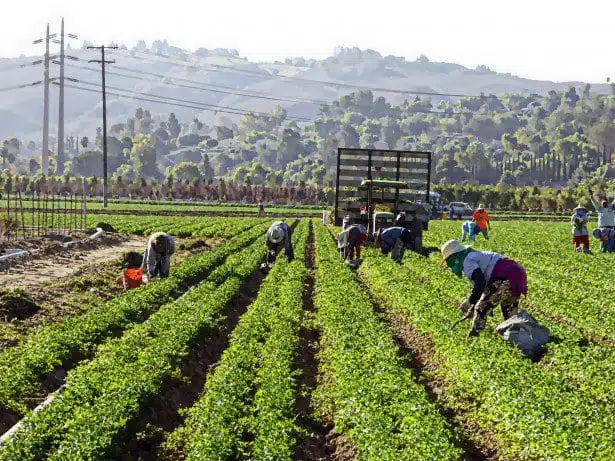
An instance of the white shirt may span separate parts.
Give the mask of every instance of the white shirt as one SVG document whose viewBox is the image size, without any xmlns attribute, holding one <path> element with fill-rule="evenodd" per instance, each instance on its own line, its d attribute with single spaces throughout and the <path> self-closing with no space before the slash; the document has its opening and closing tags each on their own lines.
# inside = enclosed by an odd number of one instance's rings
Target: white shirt
<svg viewBox="0 0 615 461">
<path fill-rule="evenodd" d="M 466 257 L 463 266 L 463 274 L 469 279 L 471 279 L 472 274 L 476 269 L 480 269 L 482 271 L 486 281 L 489 281 L 493 270 L 497 262 L 503 258 L 500 254 L 489 251 L 472 251 Z"/>
</svg>

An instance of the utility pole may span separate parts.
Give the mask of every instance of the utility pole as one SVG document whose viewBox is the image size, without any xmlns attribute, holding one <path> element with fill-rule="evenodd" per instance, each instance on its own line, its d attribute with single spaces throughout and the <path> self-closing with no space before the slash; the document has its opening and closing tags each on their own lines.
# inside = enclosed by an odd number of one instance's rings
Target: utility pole
<svg viewBox="0 0 615 461">
<path fill-rule="evenodd" d="M 106 209 L 108 205 L 108 188 L 107 153 L 107 140 L 106 117 L 106 94 L 105 71 L 105 64 L 115 63 L 115 61 L 105 61 L 105 49 L 117 49 L 117 46 L 89 46 L 88 49 L 99 49 L 101 52 L 101 60 L 90 60 L 89 62 L 101 63 L 102 73 L 102 92 L 103 114 L 103 205 Z"/>
<path fill-rule="evenodd" d="M 58 137 L 57 160 L 57 170 L 56 174 L 60 176 L 63 174 L 65 157 L 64 154 L 64 61 L 65 57 L 64 44 L 64 17 L 61 21 L 60 44 L 60 67 L 59 90 L 59 104 L 58 127 Z"/>
<path fill-rule="evenodd" d="M 62 175 L 64 170 L 65 156 L 64 125 L 64 108 L 65 94 L 64 90 L 65 76 L 65 58 L 75 60 L 79 59 L 72 56 L 65 56 L 65 49 L 64 18 L 61 19 L 61 27 L 60 40 L 53 42 L 60 43 L 60 60 L 58 64 L 57 60 L 53 62 L 60 65 L 59 90 L 59 97 L 58 134 L 57 159 L 57 175 Z M 73 34 L 67 34 L 68 38 L 77 39 L 78 37 Z"/>
<path fill-rule="evenodd" d="M 42 167 L 43 175 L 48 176 L 49 160 L 48 153 L 49 155 L 49 86 L 50 82 L 49 75 L 49 60 L 50 62 L 49 47 L 50 38 L 49 29 L 49 24 L 47 24 L 45 41 L 46 45 L 46 48 L 44 60 L 44 86 L 43 131 L 42 162 Z"/>
</svg>

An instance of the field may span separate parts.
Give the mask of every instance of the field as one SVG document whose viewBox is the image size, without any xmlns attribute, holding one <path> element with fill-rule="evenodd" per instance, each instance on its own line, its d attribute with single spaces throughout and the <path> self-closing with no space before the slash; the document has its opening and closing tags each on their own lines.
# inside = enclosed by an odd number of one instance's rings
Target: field
<svg viewBox="0 0 615 461">
<path fill-rule="evenodd" d="M 85 304 L 58 311 L 51 302 L 48 317 L 34 323 L 5 321 L 3 327 L 16 335 L 0 348 L 0 434 L 21 420 L 21 424 L 0 443 L 0 460 L 160 459 L 165 460 L 297 459 L 302 460 L 615 460 L 615 297 L 609 287 L 614 255 L 596 252 L 591 255 L 572 253 L 569 224 L 552 222 L 493 221 L 490 241 L 477 237 L 476 248 L 496 250 L 522 263 L 528 272 L 529 293 L 522 306 L 551 330 L 553 337 L 543 356 L 532 361 L 497 337 L 493 331 L 502 316 L 497 310 L 480 338 L 466 339 L 467 323 L 450 330 L 459 316 L 458 305 L 470 291 L 470 284 L 439 268 L 441 243 L 460 236 L 460 221 L 432 221 L 424 242 L 426 256 L 407 252 L 401 267 L 369 246 L 364 251 L 364 263 L 353 273 L 339 258 L 333 236 L 338 231 L 316 219 L 287 217 L 293 228 L 295 258 L 291 263 L 280 257 L 266 276 L 258 268 L 267 253 L 263 239 L 271 218 L 152 216 L 90 216 L 90 226 L 105 220 L 121 233 L 142 236 L 164 229 L 183 242 L 169 277 L 127 292 L 102 289 L 92 294 L 91 285 L 63 282 L 53 288 L 59 297 L 69 294 Z M 96 276 L 106 285 L 104 270 Z M 31 411 L 45 400 L 42 410 Z M 111 264 L 106 271 L 120 270 Z"/>
</svg>

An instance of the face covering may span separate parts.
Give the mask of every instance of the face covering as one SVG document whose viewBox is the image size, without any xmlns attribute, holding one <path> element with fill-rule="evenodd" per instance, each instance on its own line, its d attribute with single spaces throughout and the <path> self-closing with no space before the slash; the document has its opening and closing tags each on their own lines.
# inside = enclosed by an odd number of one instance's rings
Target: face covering
<svg viewBox="0 0 615 461">
<path fill-rule="evenodd" d="M 466 250 L 456 253 L 450 256 L 446 261 L 447 266 L 451 269 L 454 274 L 459 277 L 462 277 L 463 273 L 463 265 L 465 258 L 468 254 L 474 250 L 468 247 Z"/>
</svg>

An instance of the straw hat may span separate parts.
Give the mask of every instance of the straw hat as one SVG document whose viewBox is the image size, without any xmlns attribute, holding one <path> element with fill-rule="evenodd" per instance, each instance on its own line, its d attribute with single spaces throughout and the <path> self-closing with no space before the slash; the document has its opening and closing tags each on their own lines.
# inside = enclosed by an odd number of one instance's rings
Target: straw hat
<svg viewBox="0 0 615 461">
<path fill-rule="evenodd" d="M 449 240 L 442 246 L 441 250 L 443 257 L 442 264 L 451 256 L 456 253 L 466 250 L 467 247 L 463 245 L 457 240 Z"/>
<path fill-rule="evenodd" d="M 484 210 L 484 204 L 480 203 L 482 204 L 479 204 L 477 209 L 480 210 Z"/>
<path fill-rule="evenodd" d="M 270 241 L 275 244 L 279 243 L 283 240 L 284 236 L 284 234 L 283 230 L 279 227 L 275 227 L 272 231 L 270 235 Z"/>
</svg>

